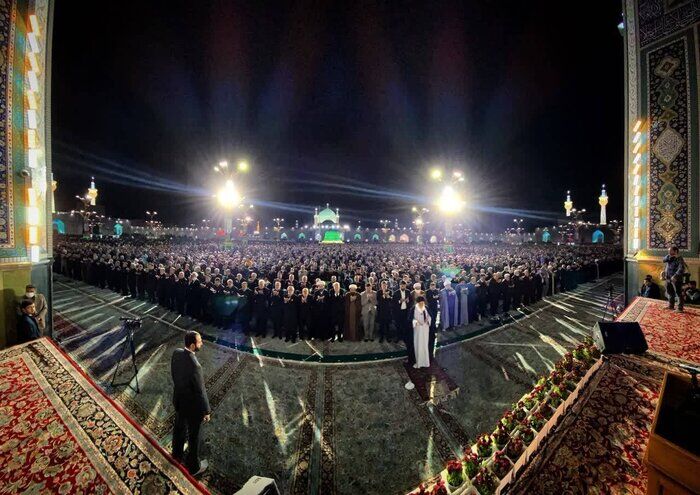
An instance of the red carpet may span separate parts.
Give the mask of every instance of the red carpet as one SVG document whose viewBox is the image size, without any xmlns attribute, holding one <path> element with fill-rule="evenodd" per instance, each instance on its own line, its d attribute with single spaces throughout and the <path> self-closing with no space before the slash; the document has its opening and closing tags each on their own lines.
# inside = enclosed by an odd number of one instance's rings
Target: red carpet
<svg viewBox="0 0 700 495">
<path fill-rule="evenodd" d="M 647 473 L 642 461 L 648 440 L 653 416 L 666 364 L 646 357 L 616 355 L 609 357 L 593 378 L 577 403 L 543 444 L 508 493 L 535 494 L 563 493 L 570 494 L 613 493 L 642 495 L 646 493 Z"/>
<path fill-rule="evenodd" d="M 0 493 L 19 493 L 180 493 L 184 494 L 207 493 L 196 481 L 174 464 L 168 455 L 136 425 L 83 374 L 70 359 L 47 338 L 0 351 Z"/>
<path fill-rule="evenodd" d="M 686 308 L 684 313 L 679 313 L 666 309 L 667 301 L 644 298 L 639 297 L 634 299 L 617 320 L 622 321 L 638 321 L 643 329 L 650 351 L 657 353 L 695 363 L 700 363 L 700 309 Z"/>
</svg>

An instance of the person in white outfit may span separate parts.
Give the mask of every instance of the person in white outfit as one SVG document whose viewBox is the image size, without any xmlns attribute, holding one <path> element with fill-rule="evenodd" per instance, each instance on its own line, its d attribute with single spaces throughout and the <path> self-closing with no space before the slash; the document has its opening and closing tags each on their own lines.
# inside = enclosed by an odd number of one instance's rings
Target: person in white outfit
<svg viewBox="0 0 700 495">
<path fill-rule="evenodd" d="M 429 333 L 431 321 L 431 317 L 427 309 L 425 301 L 425 297 L 421 295 L 416 298 L 416 303 L 409 313 L 412 317 L 412 323 L 413 329 L 415 360 L 414 368 L 424 368 L 430 366 L 429 339 Z"/>
</svg>

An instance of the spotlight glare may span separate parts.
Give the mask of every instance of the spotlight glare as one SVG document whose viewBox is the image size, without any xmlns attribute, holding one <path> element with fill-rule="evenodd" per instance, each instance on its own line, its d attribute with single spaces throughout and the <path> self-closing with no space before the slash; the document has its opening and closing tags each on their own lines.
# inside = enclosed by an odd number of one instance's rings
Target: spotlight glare
<svg viewBox="0 0 700 495">
<path fill-rule="evenodd" d="M 440 180 L 442 177 L 442 170 L 438 168 L 433 168 L 430 173 L 430 175 L 431 179 L 436 180 Z"/>
<path fill-rule="evenodd" d="M 239 172 L 246 172 L 249 170 L 249 166 L 247 162 L 245 161 L 240 161 L 237 166 Z"/>
<path fill-rule="evenodd" d="M 436 203 L 440 211 L 448 215 L 455 214 L 462 210 L 465 206 L 466 202 L 454 188 L 450 186 L 445 186 L 437 200 Z"/>
<path fill-rule="evenodd" d="M 227 168 L 228 166 L 228 162 L 226 161 L 223 161 L 219 162 L 219 167 L 223 168 Z"/>
<path fill-rule="evenodd" d="M 218 191 L 217 197 L 219 204 L 223 207 L 227 209 L 231 209 L 240 203 L 241 199 L 239 194 L 236 189 L 232 180 L 227 180 L 223 188 Z"/>
</svg>

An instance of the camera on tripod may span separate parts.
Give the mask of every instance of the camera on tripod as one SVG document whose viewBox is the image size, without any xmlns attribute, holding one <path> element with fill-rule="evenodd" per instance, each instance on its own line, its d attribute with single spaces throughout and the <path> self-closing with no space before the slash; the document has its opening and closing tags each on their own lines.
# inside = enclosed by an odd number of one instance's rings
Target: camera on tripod
<svg viewBox="0 0 700 495">
<path fill-rule="evenodd" d="M 140 394 L 140 389 L 138 381 L 138 369 L 136 363 L 136 350 L 134 342 L 134 331 L 141 327 L 142 323 L 141 318 L 121 317 L 119 319 L 122 323 L 122 327 L 124 331 L 124 339 L 120 355 L 117 360 L 114 372 L 112 376 L 111 386 L 115 386 L 115 381 L 119 368 L 120 363 L 127 349 L 130 351 L 131 359 L 134 370 L 134 376 L 136 383 L 136 392 Z"/>
<path fill-rule="evenodd" d="M 142 322 L 141 318 L 136 318 L 120 317 L 119 320 L 123 322 L 123 325 L 126 329 L 133 330 L 137 329 L 141 327 Z"/>
</svg>

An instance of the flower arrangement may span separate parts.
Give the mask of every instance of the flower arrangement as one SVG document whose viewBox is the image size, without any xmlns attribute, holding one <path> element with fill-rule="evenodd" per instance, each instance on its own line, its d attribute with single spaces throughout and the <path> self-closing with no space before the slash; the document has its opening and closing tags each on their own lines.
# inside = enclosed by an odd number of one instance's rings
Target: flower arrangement
<svg viewBox="0 0 700 495">
<path fill-rule="evenodd" d="M 527 413 L 523 406 L 517 405 L 513 410 L 513 415 L 514 419 L 518 422 L 522 421 L 526 417 Z"/>
<path fill-rule="evenodd" d="M 554 387 L 550 392 L 549 401 L 552 407 L 556 408 L 557 407 L 561 404 L 562 400 L 562 394 L 558 387 Z"/>
<path fill-rule="evenodd" d="M 448 484 L 452 487 L 458 487 L 464 483 L 464 475 L 462 462 L 458 460 L 453 460 L 448 462 L 447 467 L 447 480 Z"/>
<path fill-rule="evenodd" d="M 573 350 L 572 354 L 575 359 L 581 361 L 590 361 L 590 354 L 586 345 L 580 344 Z"/>
<path fill-rule="evenodd" d="M 564 374 L 559 370 L 556 369 L 551 371 L 549 377 L 550 381 L 552 384 L 557 386 L 561 384 L 564 380 Z"/>
<path fill-rule="evenodd" d="M 516 438 L 511 439 L 506 448 L 506 455 L 511 459 L 515 461 L 519 458 L 522 453 L 524 449 L 524 444 L 521 439 L 516 437 Z"/>
<path fill-rule="evenodd" d="M 515 420 L 513 411 L 507 409 L 500 420 L 500 424 L 504 426 L 507 431 L 512 431 L 516 424 L 516 420 Z"/>
<path fill-rule="evenodd" d="M 490 495 L 494 493 L 498 485 L 498 482 L 494 475 L 491 471 L 486 468 L 481 468 L 472 481 L 474 485 L 477 489 L 481 495 Z"/>
<path fill-rule="evenodd" d="M 532 393 L 536 398 L 540 402 L 544 400 L 546 396 L 546 391 L 544 385 L 537 385 L 534 389 Z"/>
<path fill-rule="evenodd" d="M 551 406 L 546 403 L 542 403 L 544 404 L 541 404 L 537 411 L 538 412 L 546 419 L 544 420 L 548 420 L 553 416 L 554 412 L 554 411 L 551 407 Z"/>
<path fill-rule="evenodd" d="M 578 382 L 577 378 L 573 372 L 570 372 L 565 375 L 565 380 L 564 382 L 565 388 L 572 392 L 574 391 L 576 387 Z"/>
<path fill-rule="evenodd" d="M 568 353 L 565 353 L 562 359 L 558 364 L 561 363 L 561 367 L 567 372 L 572 371 L 573 367 L 574 360 L 573 359 L 573 354 L 570 352 L 566 352 Z"/>
<path fill-rule="evenodd" d="M 479 459 L 477 454 L 470 450 L 466 453 L 464 455 L 462 460 L 464 465 L 465 470 L 467 475 L 470 479 L 474 477 L 478 471 L 479 467 Z"/>
<path fill-rule="evenodd" d="M 478 456 L 482 458 L 486 458 L 490 456 L 492 452 L 492 437 L 488 434 L 483 434 L 478 437 L 476 443 Z"/>
<path fill-rule="evenodd" d="M 509 432 L 503 427 L 500 423 L 492 435 L 493 439 L 498 447 L 501 448 L 507 443 L 510 438 Z"/>
<path fill-rule="evenodd" d="M 599 350 L 593 341 L 591 337 L 586 337 L 584 340 L 584 344 L 585 344 L 588 350 L 590 357 L 595 360 L 599 358 L 600 358 L 601 354 L 600 350 Z"/>
<path fill-rule="evenodd" d="M 499 451 L 495 453 L 493 465 L 492 470 L 497 477 L 501 479 L 505 477 L 511 469 L 511 463 L 506 457 L 504 451 Z"/>
<path fill-rule="evenodd" d="M 449 495 L 449 493 L 446 486 L 445 487 L 445 483 L 443 480 L 439 480 L 433 487 L 431 494 L 432 495 Z"/>
<path fill-rule="evenodd" d="M 540 431 L 546 422 L 545 418 L 543 416 L 540 412 L 536 411 L 529 418 L 529 423 L 531 427 L 538 431 Z"/>
<path fill-rule="evenodd" d="M 534 437 L 534 432 L 530 426 L 526 424 L 524 424 L 518 427 L 519 434 L 519 438 L 521 438 L 524 444 L 529 444 L 533 441 Z"/>
<path fill-rule="evenodd" d="M 537 399 L 533 393 L 531 391 L 521 402 L 523 403 L 524 407 L 528 409 L 528 410 L 532 409 L 535 405 L 537 401 Z"/>
</svg>

